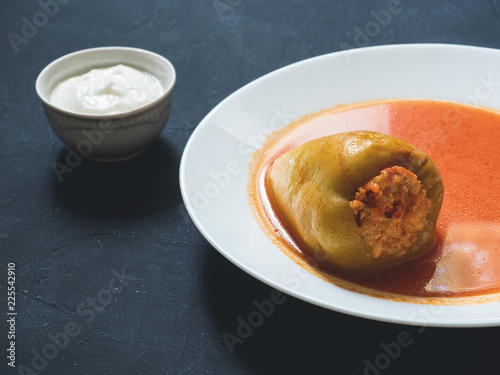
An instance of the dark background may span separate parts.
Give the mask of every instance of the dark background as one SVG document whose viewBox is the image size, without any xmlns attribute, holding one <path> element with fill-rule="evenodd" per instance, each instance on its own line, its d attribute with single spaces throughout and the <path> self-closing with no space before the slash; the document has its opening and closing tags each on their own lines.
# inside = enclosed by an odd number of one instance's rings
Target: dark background
<svg viewBox="0 0 500 375">
<path fill-rule="evenodd" d="M 289 297 L 231 353 L 223 338 L 225 332 L 235 335 L 240 317 L 244 319 L 255 309 L 253 302 L 269 299 L 272 289 L 244 273 L 221 256 L 199 233 L 187 215 L 179 192 L 178 171 L 183 148 L 196 126 L 211 109 L 234 90 L 268 72 L 303 59 L 340 50 L 345 43 L 355 47 L 356 31 L 373 19 L 371 12 L 387 9 L 387 2 L 350 1 L 180 0 L 121 1 L 115 0 L 30 1 L 0 0 L 0 271 L 0 336 L 0 374 L 254 374 L 382 374 L 498 373 L 500 329 L 428 329 L 369 321 L 326 310 Z M 178 70 L 171 117 L 161 136 L 140 157 L 114 165 L 85 161 L 59 183 L 50 165 L 66 156 L 64 145 L 49 128 L 34 89 L 35 77 L 50 61 L 74 50 L 112 45 L 146 48 L 167 57 Z M 401 0 L 401 10 L 367 45 L 431 42 L 500 47 L 499 1 L 417 1 Z M 17 285 L 16 370 L 7 366 L 7 263 L 16 262 Z M 10 32 L 21 36 L 24 18 L 30 21 L 43 9 L 42 4 L 52 4 L 53 15 L 16 49 L 9 40 Z M 402 332 L 408 332 L 411 342 L 386 363 L 382 361 L 383 345 L 393 343 Z M 128 275 L 125 287 L 114 295 L 105 293 L 115 273 Z M 36 357 L 45 350 L 52 359 L 37 364 Z M 54 339 L 61 344 L 56 353 L 51 350 Z M 376 360 L 385 370 L 369 368 Z M 41 371 L 31 372 L 33 358 Z M 67 329 L 73 336 L 63 336 Z"/>
</svg>

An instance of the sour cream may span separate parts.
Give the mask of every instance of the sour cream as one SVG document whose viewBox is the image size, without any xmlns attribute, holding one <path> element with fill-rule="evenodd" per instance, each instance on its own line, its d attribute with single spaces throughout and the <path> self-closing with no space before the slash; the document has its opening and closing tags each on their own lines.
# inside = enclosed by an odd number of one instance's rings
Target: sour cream
<svg viewBox="0 0 500 375">
<path fill-rule="evenodd" d="M 51 103 L 59 108 L 76 113 L 91 115 L 108 115 L 128 112 L 153 102 L 162 95 L 163 89 L 157 78 L 150 74 L 125 65 L 120 64 L 113 67 L 94 69 L 85 74 L 72 77 L 57 84 L 51 94 Z"/>
</svg>

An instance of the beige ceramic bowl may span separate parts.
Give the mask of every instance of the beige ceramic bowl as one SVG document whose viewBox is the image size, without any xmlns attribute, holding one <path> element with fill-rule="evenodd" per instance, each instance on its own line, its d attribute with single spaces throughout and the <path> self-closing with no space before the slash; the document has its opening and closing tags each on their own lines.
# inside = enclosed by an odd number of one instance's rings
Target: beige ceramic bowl
<svg viewBox="0 0 500 375">
<path fill-rule="evenodd" d="M 81 155 L 92 159 L 104 161 L 115 161 L 128 159 L 140 153 L 158 136 L 168 120 L 172 101 L 172 94 L 176 79 L 176 74 L 173 65 L 165 58 L 155 53 L 140 49 L 123 47 L 102 47 L 78 51 L 64 56 L 54 61 L 42 70 L 36 81 L 36 91 L 42 103 L 43 109 L 50 125 L 59 138 Z M 73 76 L 84 74 L 92 69 L 112 66 L 119 64 L 127 65 L 155 76 L 163 87 L 162 95 L 151 103 L 131 111 L 112 115 L 88 115 L 76 113 L 59 108 L 50 102 L 51 93 L 57 83 Z"/>
</svg>

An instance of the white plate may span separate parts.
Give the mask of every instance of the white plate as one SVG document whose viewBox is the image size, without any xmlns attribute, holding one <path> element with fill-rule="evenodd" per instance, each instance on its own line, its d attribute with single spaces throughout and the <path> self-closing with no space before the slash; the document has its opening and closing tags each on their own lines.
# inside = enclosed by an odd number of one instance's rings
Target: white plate
<svg viewBox="0 0 500 375">
<path fill-rule="evenodd" d="M 500 50 L 453 45 L 423 44 L 419 45 L 396 45 L 367 48 L 324 55 L 296 63 L 261 77 L 233 93 L 210 112 L 195 130 L 185 148 L 180 167 L 180 182 L 183 198 L 189 214 L 200 231 L 213 246 L 237 266 L 270 286 L 303 300 L 329 309 L 361 317 L 390 322 L 419 325 L 460 327 L 500 325 L 500 303 L 485 303 L 470 305 L 424 305 L 386 300 L 351 292 L 324 281 L 303 270 L 272 244 L 256 223 L 248 205 L 246 190 L 248 161 L 255 148 L 259 146 L 271 130 L 284 125 L 305 114 L 337 104 L 388 98 L 412 98 L 446 100 L 500 108 Z"/>
</svg>

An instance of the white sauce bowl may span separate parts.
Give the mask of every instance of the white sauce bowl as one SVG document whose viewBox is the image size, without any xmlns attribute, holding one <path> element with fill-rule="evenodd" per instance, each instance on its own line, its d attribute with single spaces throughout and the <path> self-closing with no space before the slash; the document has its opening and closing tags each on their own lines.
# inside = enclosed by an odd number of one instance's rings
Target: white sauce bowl
<svg viewBox="0 0 500 375">
<path fill-rule="evenodd" d="M 166 124 L 171 110 L 172 94 L 176 79 L 176 74 L 173 65 L 165 58 L 155 53 L 141 49 L 124 47 L 102 47 L 78 51 L 64 56 L 54 61 L 42 70 L 36 81 L 36 91 L 42 103 L 44 112 L 52 129 L 58 136 L 62 140 L 82 156 L 95 160 L 106 161 L 116 161 L 129 159 L 141 153 L 160 133 Z M 68 78 L 86 73 L 92 69 L 113 66 L 119 64 L 127 65 L 155 76 L 159 81 L 163 89 L 162 95 L 149 104 L 127 112 L 110 115 L 89 115 L 71 112 L 57 107 L 50 100 L 51 94 L 56 84 Z"/>
</svg>

